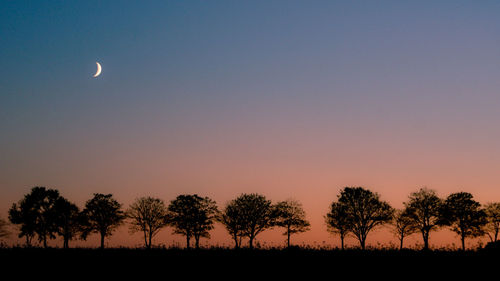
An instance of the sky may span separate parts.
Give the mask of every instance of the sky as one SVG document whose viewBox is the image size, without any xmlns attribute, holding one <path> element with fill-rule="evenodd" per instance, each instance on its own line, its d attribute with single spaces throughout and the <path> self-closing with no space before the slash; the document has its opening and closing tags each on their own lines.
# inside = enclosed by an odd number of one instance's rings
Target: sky
<svg viewBox="0 0 500 281">
<path fill-rule="evenodd" d="M 500 2 L 492 1 L 272 1 L 2 1 L 0 8 L 0 216 L 6 219 L 8 209 L 34 186 L 54 188 L 81 207 L 95 193 L 111 193 L 126 207 L 138 196 L 155 196 L 168 202 L 181 194 L 197 194 L 211 197 L 221 207 L 242 193 L 261 193 L 274 202 L 291 198 L 301 201 L 312 225 L 310 231 L 292 238 L 295 243 L 339 245 L 339 238 L 327 233 L 323 216 L 344 186 L 362 186 L 376 192 L 394 207 L 401 208 L 410 193 L 424 186 L 436 190 L 441 197 L 460 191 L 471 192 L 480 203 L 500 201 L 500 78 Z M 125 225 L 108 242 L 112 247 L 141 245 L 140 235 L 130 235 Z M 231 239 L 221 225 L 217 225 L 210 240 L 203 241 L 203 245 L 231 245 Z M 444 230 L 431 235 L 431 244 L 437 247 L 460 242 L 456 236 Z M 380 229 L 368 237 L 368 244 L 397 243 L 388 229 Z M 280 230 L 272 230 L 259 235 L 260 242 L 281 245 L 285 239 Z M 168 245 L 185 241 L 167 229 L 159 235 L 155 242 Z M 95 79 L 96 61 L 102 65 L 102 74 Z M 96 238 L 80 245 L 98 245 Z M 409 243 L 422 243 L 416 235 Z"/>
</svg>

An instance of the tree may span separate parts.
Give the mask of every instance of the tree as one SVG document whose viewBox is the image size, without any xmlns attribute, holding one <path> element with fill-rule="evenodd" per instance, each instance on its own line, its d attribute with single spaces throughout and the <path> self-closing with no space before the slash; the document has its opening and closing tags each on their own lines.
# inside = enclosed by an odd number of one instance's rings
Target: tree
<svg viewBox="0 0 500 281">
<path fill-rule="evenodd" d="M 112 196 L 112 194 L 105 194 L 95 193 L 93 198 L 87 201 L 85 205 L 85 208 L 82 213 L 82 238 L 86 239 L 89 234 L 94 233 L 99 233 L 101 238 L 100 248 L 104 249 L 105 238 L 112 235 L 113 231 L 122 223 L 125 217 L 123 212 L 121 209 L 121 204 L 116 201 Z"/>
<path fill-rule="evenodd" d="M 429 238 L 430 232 L 437 229 L 441 225 L 440 216 L 440 209 L 443 201 L 436 195 L 435 191 L 425 188 L 421 188 L 419 191 L 411 193 L 409 197 L 409 201 L 405 203 L 409 218 L 410 218 L 415 226 L 422 234 L 424 245 L 424 250 L 429 250 Z"/>
<path fill-rule="evenodd" d="M 405 210 L 397 210 L 395 211 L 392 223 L 394 227 L 393 232 L 400 242 L 400 251 L 401 249 L 402 251 L 403 247 L 404 238 L 416 232 L 418 230 L 410 217 L 407 209 L 403 209 Z"/>
<path fill-rule="evenodd" d="M 0 218 L 0 239 L 8 237 L 10 235 L 10 231 L 8 229 L 8 224 L 4 219 Z"/>
<path fill-rule="evenodd" d="M 179 195 L 174 201 L 173 199 L 168 207 L 169 215 L 169 223 L 174 229 L 174 233 L 186 236 L 187 248 L 190 249 L 190 241 L 193 236 L 195 239 L 195 248 L 199 250 L 199 244 L 200 238 L 210 238 L 209 231 L 213 229 L 218 213 L 215 201 L 214 201 L 207 197 L 201 197 L 196 194 L 192 195 Z"/>
<path fill-rule="evenodd" d="M 33 187 L 30 193 L 24 196 L 24 198 L 17 203 L 14 203 L 9 211 L 9 220 L 14 224 L 20 225 L 20 230 L 19 237 L 26 237 L 26 242 L 27 246 L 31 246 L 32 238 L 37 234 L 39 242 L 42 242 L 44 247 L 47 248 L 47 240 L 55 238 L 55 234 L 57 230 L 55 222 L 55 216 L 56 212 L 54 207 L 55 203 L 59 197 L 59 191 L 52 189 L 47 189 L 44 187 Z"/>
<path fill-rule="evenodd" d="M 218 217 L 218 221 L 223 224 L 235 243 L 235 249 L 239 249 L 241 246 L 243 234 L 243 225 L 242 216 L 240 213 L 240 209 L 235 199 L 225 206 L 224 210 L 220 213 Z"/>
<path fill-rule="evenodd" d="M 301 205 L 300 202 L 293 200 L 289 200 L 285 201 L 279 202 L 275 205 L 275 215 L 276 219 L 275 224 L 278 226 L 283 227 L 287 230 L 282 234 L 287 236 L 287 246 L 290 247 L 290 238 L 291 234 L 300 233 L 304 232 L 309 230 L 310 224 L 306 219 L 306 214 Z"/>
<path fill-rule="evenodd" d="M 366 239 L 369 232 L 378 226 L 390 222 L 394 211 L 392 207 L 386 202 L 380 200 L 379 195 L 361 187 L 345 187 L 341 192 L 338 199 L 338 203 L 344 206 L 346 212 L 350 232 L 359 240 L 361 248 L 365 250 Z"/>
<path fill-rule="evenodd" d="M 498 240 L 498 236 L 500 231 L 500 203 L 490 203 L 485 206 L 485 210 L 487 217 L 487 223 L 485 229 L 487 234 L 491 241 L 491 242 L 495 242 Z"/>
<path fill-rule="evenodd" d="M 137 198 L 130 206 L 126 213 L 127 216 L 130 220 L 130 229 L 132 233 L 137 232 L 143 232 L 144 236 L 145 247 L 150 250 L 152 243 L 152 239 L 161 229 L 167 225 L 167 214 L 168 212 L 163 200 L 150 197 Z"/>
<path fill-rule="evenodd" d="M 229 203 L 225 209 L 221 220 L 230 234 L 232 235 L 238 248 L 241 243 L 241 237 L 249 237 L 249 248 L 253 250 L 253 242 L 257 235 L 265 230 L 275 226 L 275 213 L 272 207 L 270 199 L 269 201 L 262 195 L 253 193 L 255 194 L 243 194 Z M 238 246 L 238 239 L 240 243 Z"/>
<path fill-rule="evenodd" d="M 348 234 L 350 229 L 349 221 L 347 215 L 347 209 L 345 205 L 337 202 L 333 202 L 330 207 L 330 210 L 325 217 L 325 221 L 327 226 L 327 230 L 331 233 L 340 235 L 341 245 L 341 249 L 344 250 L 344 241 Z"/>
<path fill-rule="evenodd" d="M 449 195 L 442 206 L 441 213 L 441 219 L 444 225 L 450 226 L 451 230 L 458 234 L 461 238 L 462 250 L 465 250 L 465 239 L 468 237 L 476 237 L 484 235 L 483 226 L 487 223 L 486 214 L 481 208 L 481 204 L 474 200 L 472 194 L 465 192 L 457 192 Z"/>
<path fill-rule="evenodd" d="M 60 196 L 56 201 L 54 206 L 55 210 L 55 220 L 56 230 L 57 234 L 63 238 L 63 248 L 69 248 L 69 241 L 76 237 L 80 230 L 80 223 L 81 217 L 79 209 L 76 205 L 70 202 L 66 199 L 64 197 Z"/>
</svg>

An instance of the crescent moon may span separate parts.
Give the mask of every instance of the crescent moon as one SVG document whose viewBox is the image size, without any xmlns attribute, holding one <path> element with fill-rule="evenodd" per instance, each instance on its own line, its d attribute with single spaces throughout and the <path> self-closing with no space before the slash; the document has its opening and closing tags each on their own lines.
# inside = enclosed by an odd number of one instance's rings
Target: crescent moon
<svg viewBox="0 0 500 281">
<path fill-rule="evenodd" d="M 96 61 L 97 67 L 97 72 L 95 73 L 93 77 L 98 77 L 101 73 L 102 69 L 101 65 L 97 62 Z"/>
</svg>

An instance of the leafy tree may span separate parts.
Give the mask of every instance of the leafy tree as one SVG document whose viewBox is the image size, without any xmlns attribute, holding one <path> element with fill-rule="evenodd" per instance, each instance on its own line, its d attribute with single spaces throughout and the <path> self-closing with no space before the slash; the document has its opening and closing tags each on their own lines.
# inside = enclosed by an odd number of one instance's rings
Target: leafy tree
<svg viewBox="0 0 500 281">
<path fill-rule="evenodd" d="M 491 242 L 495 242 L 498 240 L 498 236 L 500 231 L 500 203 L 490 203 L 485 206 L 485 210 L 487 217 L 487 223 L 485 229 L 487 234 L 491 241 Z"/>
<path fill-rule="evenodd" d="M 56 230 L 57 234 L 63 238 L 63 248 L 69 248 L 69 241 L 76 237 L 80 231 L 80 227 L 81 217 L 79 209 L 76 205 L 70 202 L 66 199 L 64 197 L 60 196 L 56 201 L 54 206 L 55 210 L 55 220 Z"/>
<path fill-rule="evenodd" d="M 262 195 L 253 193 L 255 194 L 243 194 L 233 200 L 227 205 L 221 220 L 235 241 L 237 248 L 239 239 L 241 246 L 241 237 L 249 237 L 249 248 L 253 250 L 253 242 L 256 236 L 263 231 L 272 227 L 275 225 L 275 213 L 272 207 L 270 199 L 269 201 Z"/>
<path fill-rule="evenodd" d="M 435 191 L 425 188 L 421 188 L 419 191 L 411 193 L 409 197 L 409 201 L 405 203 L 408 214 L 414 225 L 422 234 L 424 245 L 424 250 L 429 250 L 429 236 L 431 231 L 435 230 L 441 226 L 440 212 L 442 201 L 436 194 Z"/>
<path fill-rule="evenodd" d="M 235 200 L 228 203 L 222 212 L 218 215 L 218 221 L 223 224 L 235 243 L 235 249 L 239 249 L 241 246 L 243 234 L 243 216 L 241 215 L 241 211 Z"/>
<path fill-rule="evenodd" d="M 347 207 L 343 204 L 337 202 L 333 202 L 330 207 L 330 210 L 325 217 L 326 224 L 327 226 L 327 230 L 331 233 L 340 235 L 341 245 L 341 249 L 344 250 L 344 241 L 348 234 L 350 229 L 350 226 L 347 214 Z"/>
<path fill-rule="evenodd" d="M 31 246 L 32 238 L 37 234 L 39 242 L 42 242 L 44 247 L 47 248 L 47 240 L 55 238 L 55 234 L 57 230 L 55 222 L 55 203 L 59 197 L 59 191 L 52 189 L 47 189 L 44 187 L 33 187 L 30 193 L 24 196 L 24 198 L 17 203 L 14 203 L 9 211 L 9 220 L 14 224 L 20 225 L 20 232 L 19 237 L 26 237 L 26 242 L 27 246 Z"/>
<path fill-rule="evenodd" d="M 10 231 L 8 229 L 8 224 L 4 219 L 0 218 L 0 239 L 8 237 L 10 235 Z"/>
<path fill-rule="evenodd" d="M 482 228 L 487 223 L 486 214 L 481 208 L 481 204 L 474 200 L 472 194 L 465 192 L 457 192 L 449 195 L 442 206 L 441 215 L 441 219 L 444 225 L 450 226 L 451 230 L 458 234 L 461 238 L 462 250 L 465 250 L 465 239 L 468 237 L 476 237 L 481 236 L 485 233 Z"/>
<path fill-rule="evenodd" d="M 402 251 L 403 247 L 404 238 L 416 232 L 417 230 L 416 226 L 415 225 L 409 215 L 407 209 L 403 209 L 405 210 L 397 210 L 395 211 L 392 223 L 394 228 L 393 231 L 396 236 L 400 242 L 400 251 L 401 249 Z"/>
<path fill-rule="evenodd" d="M 380 200 L 379 195 L 361 187 L 345 187 L 341 192 L 337 202 L 345 207 L 349 227 L 349 231 L 359 240 L 361 248 L 364 250 L 367 236 L 371 230 L 378 226 L 382 225 L 391 221 L 394 210 L 388 203 Z"/>
<path fill-rule="evenodd" d="M 207 197 L 201 197 L 196 194 L 192 195 L 179 195 L 174 201 L 173 199 L 168 207 L 169 215 L 169 223 L 174 229 L 174 233 L 186 236 L 187 248 L 190 249 L 190 240 L 193 236 L 195 239 L 195 246 L 198 250 L 200 238 L 210 238 L 209 231 L 213 229 L 218 213 L 215 201 L 214 201 Z"/>
<path fill-rule="evenodd" d="M 143 232 L 144 236 L 145 247 L 150 250 L 152 243 L 152 239 L 163 227 L 167 226 L 167 214 L 168 212 L 163 200 L 150 197 L 143 197 L 135 200 L 126 212 L 127 217 L 130 219 L 130 229 L 132 233 L 137 232 Z"/>
<path fill-rule="evenodd" d="M 278 226 L 283 227 L 287 230 L 282 234 L 287 236 L 287 246 L 290 247 L 290 238 L 291 234 L 299 233 L 304 232 L 309 230 L 310 224 L 306 219 L 306 214 L 302 207 L 301 203 L 297 201 L 293 200 L 288 200 L 286 201 L 278 202 L 275 206 L 275 215 L 276 219 L 275 224 Z"/>
<path fill-rule="evenodd" d="M 82 238 L 86 239 L 89 234 L 94 233 L 99 233 L 101 237 L 100 249 L 104 249 L 105 238 L 112 235 L 112 233 L 123 221 L 125 217 L 124 213 L 121 209 L 121 204 L 116 201 L 112 196 L 112 194 L 105 194 L 95 193 L 93 198 L 87 201 L 85 205 L 85 208 L 82 213 Z"/>
</svg>

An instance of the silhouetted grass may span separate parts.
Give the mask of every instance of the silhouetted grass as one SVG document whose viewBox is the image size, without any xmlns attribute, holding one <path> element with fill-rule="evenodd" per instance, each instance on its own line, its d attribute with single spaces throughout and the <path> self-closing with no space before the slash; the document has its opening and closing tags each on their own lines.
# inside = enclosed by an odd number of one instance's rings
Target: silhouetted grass
<svg viewBox="0 0 500 281">
<path fill-rule="evenodd" d="M 500 251 L 483 249 L 466 251 L 448 250 L 441 249 L 425 251 L 408 249 L 400 251 L 395 249 L 371 249 L 367 250 L 353 249 L 342 250 L 338 249 L 321 249 L 309 247 L 274 248 L 260 249 L 241 249 L 237 250 L 220 247 L 187 250 L 178 248 L 155 248 L 148 250 L 140 248 L 110 248 L 102 250 L 92 248 L 50 249 L 14 247 L 0 249 L 1 264 L 5 268 L 14 268 L 19 267 L 43 275 L 52 272 L 71 272 L 84 275 L 100 272 L 123 275 L 136 274 L 159 275 L 175 273 L 182 273 L 186 277 L 205 275 L 215 276 L 235 274 L 261 276 L 270 272 L 292 276 L 296 274 L 312 274 L 316 272 L 332 272 L 331 274 L 347 271 L 357 276 L 368 274 L 383 275 L 389 272 L 400 271 L 410 271 L 414 274 L 423 274 L 428 271 L 440 271 L 444 272 L 461 270 L 465 272 L 486 267 L 496 269 L 496 264 L 500 259 Z"/>
</svg>

